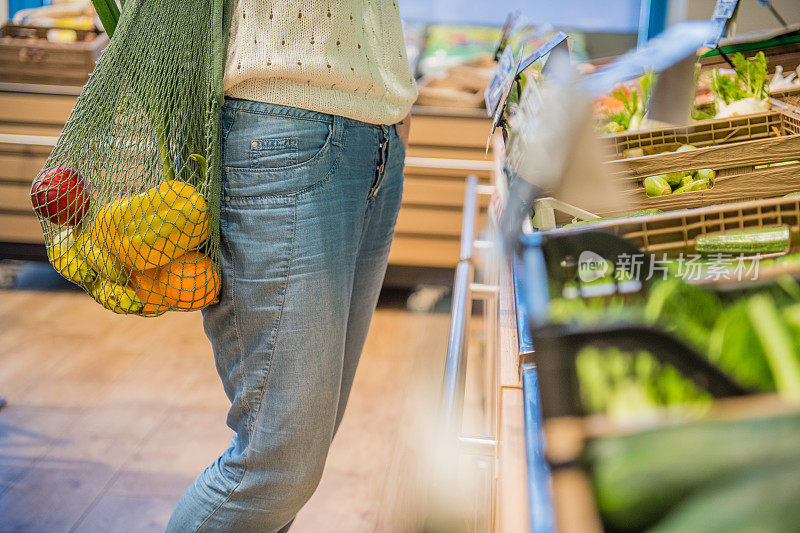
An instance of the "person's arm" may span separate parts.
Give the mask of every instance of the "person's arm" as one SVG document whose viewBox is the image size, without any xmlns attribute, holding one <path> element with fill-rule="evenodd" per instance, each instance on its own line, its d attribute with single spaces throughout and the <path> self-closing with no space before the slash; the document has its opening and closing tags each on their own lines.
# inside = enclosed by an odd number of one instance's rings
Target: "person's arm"
<svg viewBox="0 0 800 533">
<path fill-rule="evenodd" d="M 411 115 L 410 113 L 395 125 L 398 134 L 406 147 L 408 149 L 408 141 L 410 129 L 411 121 Z"/>
</svg>

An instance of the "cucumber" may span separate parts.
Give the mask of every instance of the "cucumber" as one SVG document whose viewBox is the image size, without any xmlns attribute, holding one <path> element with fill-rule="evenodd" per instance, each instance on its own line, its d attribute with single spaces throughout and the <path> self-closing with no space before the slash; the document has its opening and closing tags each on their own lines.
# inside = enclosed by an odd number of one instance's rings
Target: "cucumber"
<svg viewBox="0 0 800 533">
<path fill-rule="evenodd" d="M 646 177 L 643 181 L 646 193 L 649 197 L 653 197 L 671 194 L 672 190 L 664 175 Z"/>
<path fill-rule="evenodd" d="M 702 179 L 707 179 L 711 182 L 713 182 L 714 176 L 715 174 L 713 169 L 706 168 L 704 169 L 699 169 L 695 171 L 695 179 L 699 180 Z"/>
<path fill-rule="evenodd" d="M 616 219 L 625 218 L 648 215 L 660 214 L 664 211 L 654 208 L 640 210 L 623 212 L 612 216 L 598 218 L 594 219 L 577 221 L 566 224 L 564 227 L 570 227 L 579 226 Z"/>
<path fill-rule="evenodd" d="M 687 174 L 691 174 L 691 172 L 678 171 L 676 172 L 672 172 L 662 175 L 669 184 L 674 187 L 680 184 L 682 180 Z"/>
<path fill-rule="evenodd" d="M 727 475 L 773 460 L 791 459 L 800 461 L 800 412 L 760 418 L 695 422 L 634 433 L 596 439 L 589 442 L 584 452 L 583 461 L 588 466 L 599 509 L 606 523 L 621 530 L 639 531 L 652 525 L 667 511 L 693 491 Z M 684 531 L 704 531 L 696 528 Z"/>
<path fill-rule="evenodd" d="M 682 193 L 696 191 L 709 189 L 711 186 L 710 180 L 706 179 L 699 179 L 693 181 L 686 185 L 684 185 L 674 191 L 673 194 L 677 194 Z"/>
<path fill-rule="evenodd" d="M 779 226 L 779 227 L 727 232 L 718 234 L 703 235 L 697 238 L 694 249 L 700 254 L 725 253 L 734 254 L 741 253 L 746 254 L 782 252 L 788 248 L 791 236 L 788 226 Z"/>
<path fill-rule="evenodd" d="M 729 477 L 723 478 L 696 492 L 670 512 L 651 532 L 660 533 L 699 531 L 706 533 L 784 532 L 795 531 L 800 523 L 800 483 L 800 456 L 788 460 L 776 461 L 754 466 Z"/>
</svg>

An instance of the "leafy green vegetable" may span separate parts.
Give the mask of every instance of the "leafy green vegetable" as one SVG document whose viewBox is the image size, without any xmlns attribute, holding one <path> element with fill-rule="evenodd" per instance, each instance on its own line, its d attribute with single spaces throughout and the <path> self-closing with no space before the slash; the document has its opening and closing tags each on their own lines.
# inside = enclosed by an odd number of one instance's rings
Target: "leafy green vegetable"
<svg viewBox="0 0 800 533">
<path fill-rule="evenodd" d="M 768 97 L 767 78 L 767 62 L 763 52 L 759 52 L 754 57 L 746 58 L 740 53 L 734 54 L 731 58 L 735 72 L 734 78 L 715 70 L 711 75 L 710 88 L 715 97 L 716 101 L 728 105 L 735 101 L 745 98 L 752 97 L 762 100 Z"/>
<path fill-rule="evenodd" d="M 740 472 L 758 470 L 776 461 L 797 465 L 800 454 L 800 414 L 792 413 L 758 418 L 717 420 L 686 423 L 593 439 L 588 443 L 582 458 L 590 471 L 599 509 L 606 523 L 616 531 L 647 531 L 676 505 L 708 487 L 721 483 Z M 684 523 L 677 531 L 704 532 L 708 530 L 701 525 Z M 732 512 L 723 496 L 712 507 L 717 512 Z M 751 498 L 758 492 L 768 499 L 771 493 L 760 486 L 757 491 L 750 491 Z M 754 529 L 760 531 L 795 531 L 791 526 L 781 528 Z M 795 481 L 799 472 L 792 468 Z M 792 492 L 795 508 L 797 495 Z M 800 488 L 796 480 L 793 485 Z M 741 531 L 755 531 L 751 528 Z"/>
<path fill-rule="evenodd" d="M 589 413 L 604 413 L 618 420 L 643 417 L 659 407 L 680 405 L 694 411 L 703 411 L 709 404 L 711 399 L 708 394 L 699 390 L 687 379 L 670 366 L 660 364 L 650 353 L 643 351 L 634 354 L 623 352 L 614 348 L 602 350 L 592 347 L 582 349 L 576 359 L 576 368 L 583 400 Z"/>
<path fill-rule="evenodd" d="M 748 303 L 748 315 L 754 327 L 765 353 L 777 386 L 778 392 L 785 397 L 795 399 L 800 398 L 800 361 L 794 341 L 789 329 L 783 321 L 775 304 L 767 295 L 760 294 L 752 297 Z"/>
<path fill-rule="evenodd" d="M 605 118 L 605 125 L 602 129 L 608 133 L 639 129 L 642 121 L 648 109 L 649 103 L 656 77 L 654 72 L 650 71 L 643 75 L 638 82 L 641 89 L 641 95 L 634 86 L 629 92 L 624 88 L 620 88 L 613 91 L 611 96 L 619 101 L 623 104 L 623 109 L 615 113 L 608 114 Z"/>
<path fill-rule="evenodd" d="M 112 37 L 114 33 L 120 17 L 120 12 L 114 0 L 91 0 L 96 12 L 102 23 L 105 30 L 109 37 Z"/>
<path fill-rule="evenodd" d="M 753 387 L 762 391 L 775 391 L 775 382 L 771 370 L 756 332 L 748 316 L 748 300 L 742 300 L 726 308 L 724 312 L 719 315 L 712 329 L 709 341 L 707 354 L 710 361 L 722 370 L 732 376 L 743 385 Z"/>
<path fill-rule="evenodd" d="M 768 287 L 744 292 L 726 306 L 716 293 L 704 287 L 688 284 L 676 276 L 652 283 L 645 299 L 641 293 L 585 298 L 557 298 L 551 301 L 550 316 L 553 322 L 602 325 L 622 321 L 655 325 L 669 332 L 704 354 L 708 360 L 741 384 L 762 391 L 777 391 L 785 397 L 800 395 L 800 285 L 791 277 L 781 278 Z M 649 365 L 638 356 L 603 353 L 611 362 L 621 358 L 628 363 L 613 362 L 616 373 L 598 376 L 597 353 L 581 357 L 579 376 L 585 402 L 590 412 L 627 413 L 623 400 L 649 408 L 690 401 L 691 394 L 683 394 L 681 386 L 669 386 L 671 370 L 659 370 L 655 379 L 652 372 L 643 372 Z M 604 281 L 612 286 L 614 282 L 610 278 Z M 628 369 L 620 373 L 619 368 Z"/>
</svg>

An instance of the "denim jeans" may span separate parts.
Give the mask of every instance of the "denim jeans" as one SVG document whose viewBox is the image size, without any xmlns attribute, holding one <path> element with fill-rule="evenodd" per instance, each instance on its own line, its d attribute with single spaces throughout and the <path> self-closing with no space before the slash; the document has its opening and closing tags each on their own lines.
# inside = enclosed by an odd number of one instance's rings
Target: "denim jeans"
<svg viewBox="0 0 800 533">
<path fill-rule="evenodd" d="M 368 124 L 342 117 L 271 104 L 228 99 L 224 107 L 222 124 L 224 140 L 221 227 L 222 286 L 219 303 L 203 311 L 204 327 L 213 347 L 217 369 L 231 405 L 226 422 L 235 433 L 229 448 L 194 481 L 181 498 L 168 524 L 168 532 L 271 532 L 286 527 L 318 486 L 331 441 L 342 417 L 384 274 L 402 193 L 405 148 L 394 127 Z"/>
</svg>

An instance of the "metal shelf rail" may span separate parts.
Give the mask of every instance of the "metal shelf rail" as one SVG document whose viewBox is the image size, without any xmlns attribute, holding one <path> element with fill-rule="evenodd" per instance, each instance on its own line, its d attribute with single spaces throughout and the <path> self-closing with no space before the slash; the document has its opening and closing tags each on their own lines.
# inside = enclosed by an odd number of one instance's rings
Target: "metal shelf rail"
<svg viewBox="0 0 800 533">
<path fill-rule="evenodd" d="M 439 419 L 441 454 L 441 463 L 446 464 L 444 474 L 452 479 L 455 472 L 455 463 L 459 454 L 467 454 L 484 458 L 490 474 L 486 495 L 475 505 L 487 505 L 488 516 L 479 516 L 481 512 L 476 506 L 472 531 L 488 530 L 493 522 L 494 468 L 497 446 L 498 402 L 497 341 L 495 329 L 499 304 L 499 287 L 492 279 L 489 283 L 475 283 L 475 265 L 474 250 L 492 247 L 490 242 L 475 239 L 476 232 L 475 223 L 477 208 L 477 198 L 479 194 L 490 195 L 494 187 L 479 185 L 475 174 L 467 177 L 464 201 L 459 261 L 455 270 L 451 311 L 451 321 L 444 369 Z M 466 386 L 468 334 L 474 301 L 484 301 L 486 336 L 486 363 L 484 374 L 490 392 L 487 399 L 488 426 L 493 430 L 487 435 L 467 435 L 462 432 Z"/>
</svg>

